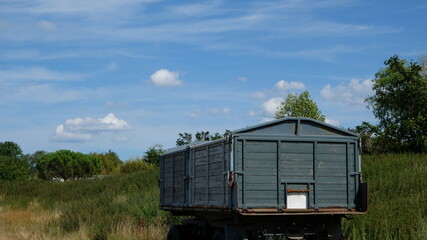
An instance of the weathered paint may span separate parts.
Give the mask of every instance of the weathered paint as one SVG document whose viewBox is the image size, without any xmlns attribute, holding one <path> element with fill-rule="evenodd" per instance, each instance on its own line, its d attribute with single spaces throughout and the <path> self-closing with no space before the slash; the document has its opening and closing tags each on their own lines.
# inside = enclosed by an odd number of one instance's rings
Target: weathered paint
<svg viewBox="0 0 427 240">
<path fill-rule="evenodd" d="M 219 209 L 223 211 L 246 213 L 273 212 L 286 214 L 308 213 L 319 214 L 329 209 L 339 209 L 347 214 L 356 213 L 356 195 L 358 191 L 360 180 L 359 135 L 311 119 L 303 118 L 287 118 L 233 131 L 230 137 L 211 142 L 198 143 L 172 149 L 161 156 L 160 165 L 161 208 L 177 212 L 181 211 L 187 214 L 193 211 L 215 211 Z M 288 209 L 287 202 L 287 195 L 293 192 L 304 192 L 308 201 L 300 206 L 305 206 L 309 209 Z"/>
</svg>

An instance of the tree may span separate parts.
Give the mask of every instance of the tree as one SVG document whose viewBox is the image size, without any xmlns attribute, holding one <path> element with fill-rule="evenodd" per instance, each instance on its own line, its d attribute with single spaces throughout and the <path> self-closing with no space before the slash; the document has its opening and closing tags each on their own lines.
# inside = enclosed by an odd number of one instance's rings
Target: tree
<svg viewBox="0 0 427 240">
<path fill-rule="evenodd" d="M 383 63 L 387 66 L 381 69 L 376 73 L 373 82 L 374 95 L 366 99 L 376 118 L 379 118 L 379 126 L 380 133 L 378 137 L 379 142 L 383 145 L 381 147 L 384 151 L 401 152 L 427 152 L 427 76 L 423 71 L 423 67 L 415 62 L 409 62 L 394 55 Z"/>
<path fill-rule="evenodd" d="M 37 174 L 37 169 L 36 167 L 39 160 L 42 157 L 46 154 L 47 154 L 47 152 L 42 150 L 38 150 L 32 154 L 25 154 L 24 157 L 28 163 L 30 168 L 30 175 L 32 176 L 36 176 Z"/>
<path fill-rule="evenodd" d="M 281 103 L 277 110 L 275 114 L 275 118 L 278 119 L 286 117 L 306 117 L 315 119 L 319 120 L 323 122 L 325 121 L 325 117 L 318 108 L 317 104 L 311 98 L 309 91 L 304 91 L 300 95 L 289 93 L 285 101 Z"/>
<path fill-rule="evenodd" d="M 100 167 L 100 160 L 97 156 L 86 155 L 82 153 L 70 151 L 71 150 L 58 150 L 58 151 L 51 153 L 45 155 L 39 159 L 37 166 L 38 173 L 40 178 L 47 180 L 51 180 L 55 178 L 60 178 L 66 180 L 76 180 L 85 177 L 90 177 L 94 175 L 99 173 Z"/>
<path fill-rule="evenodd" d="M 373 125 L 369 122 L 363 121 L 361 125 L 356 126 L 355 129 L 349 129 L 349 130 L 359 134 L 362 142 L 362 152 L 368 154 L 370 154 L 376 152 L 380 152 L 379 145 L 377 137 L 379 133 L 379 129 L 377 126 Z"/>
<path fill-rule="evenodd" d="M 110 149 L 108 152 L 104 153 L 91 153 L 90 155 L 96 157 L 100 159 L 100 174 L 102 175 L 106 175 L 118 172 L 120 171 L 120 165 L 123 163 L 115 152 Z"/>
<path fill-rule="evenodd" d="M 150 147 L 149 147 L 145 154 L 143 158 L 146 162 L 158 165 L 159 163 L 159 161 L 160 155 L 164 153 L 164 151 L 162 145 L 158 144 L 155 145 Z"/>
<path fill-rule="evenodd" d="M 185 145 L 191 143 L 192 141 L 192 134 L 188 133 L 184 132 L 186 133 L 179 133 L 179 137 L 176 141 L 176 145 L 179 146 Z"/>
<path fill-rule="evenodd" d="M 4 142 L 0 142 L 0 156 L 8 156 L 17 158 L 21 158 L 22 156 L 22 150 L 18 144 L 10 141 L 6 141 Z"/>
<path fill-rule="evenodd" d="M 23 180 L 28 179 L 29 175 L 29 166 L 26 160 L 24 159 L 14 157 L 10 156 L 1 156 L 0 154 L 0 181 L 5 180 L 9 181 L 16 180 Z"/>
<path fill-rule="evenodd" d="M 196 132 L 195 136 L 196 140 L 194 141 L 211 141 L 220 139 L 229 135 L 230 133 L 231 135 L 231 131 L 226 129 L 224 134 L 222 136 L 221 134 L 217 132 L 213 134 L 210 134 L 209 131 L 202 131 Z M 179 137 L 176 141 L 176 145 L 179 146 L 180 146 L 192 143 L 193 142 L 192 135 L 193 134 L 188 133 L 184 132 L 186 133 L 179 133 Z"/>
<path fill-rule="evenodd" d="M 29 178 L 30 167 L 27 161 L 23 156 L 22 151 L 19 145 L 13 142 L 7 141 L 5 142 L 0 142 L 0 180 L 23 180 Z"/>
<path fill-rule="evenodd" d="M 196 132 L 195 136 L 197 141 L 210 141 L 211 139 L 210 140 L 210 135 L 209 131 L 199 131 L 201 132 Z"/>
</svg>

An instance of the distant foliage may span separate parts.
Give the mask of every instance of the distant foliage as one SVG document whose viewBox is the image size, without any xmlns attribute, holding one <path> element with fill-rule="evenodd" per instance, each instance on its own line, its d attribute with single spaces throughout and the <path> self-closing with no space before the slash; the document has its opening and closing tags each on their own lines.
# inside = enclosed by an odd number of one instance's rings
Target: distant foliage
<svg viewBox="0 0 427 240">
<path fill-rule="evenodd" d="M 212 141 L 220 139 L 227 136 L 231 133 L 231 131 L 226 129 L 223 135 L 217 132 L 211 135 L 209 131 L 202 131 L 196 132 L 195 136 L 195 140 L 193 142 L 192 134 L 190 133 L 185 132 L 183 133 L 179 133 L 179 137 L 176 141 L 176 145 L 179 146 L 190 144 L 190 143 L 198 141 Z"/>
<path fill-rule="evenodd" d="M 163 146 L 159 144 L 156 144 L 156 145 L 149 147 L 145 154 L 143 158 L 144 161 L 157 165 L 159 164 L 160 155 L 164 153 Z"/>
<path fill-rule="evenodd" d="M 379 133 L 379 128 L 376 126 L 368 122 L 364 121 L 363 120 L 362 124 L 357 126 L 353 129 L 347 129 L 351 131 L 359 134 L 362 142 L 362 153 L 367 154 L 377 153 L 383 151 L 378 147 L 380 147 L 380 143 L 378 143 L 378 139 L 377 137 Z"/>
<path fill-rule="evenodd" d="M 324 122 L 326 118 L 322 114 L 317 105 L 311 97 L 309 91 L 303 91 L 300 95 L 289 93 L 285 101 L 281 103 L 277 110 L 275 114 L 275 118 L 278 119 L 286 117 L 303 117 L 312 118 Z"/>
<path fill-rule="evenodd" d="M 376 73 L 373 82 L 374 95 L 366 99 L 375 116 L 379 120 L 377 142 L 383 152 L 427 152 L 427 76 L 424 67 L 415 62 L 408 62 L 395 55 L 383 63 L 387 66 Z"/>
<path fill-rule="evenodd" d="M 186 133 L 179 133 L 179 137 L 176 141 L 176 145 L 179 146 L 190 144 L 192 141 L 192 134 L 188 133 L 184 132 Z"/>
<path fill-rule="evenodd" d="M 97 156 L 86 155 L 82 153 L 70 151 L 71 150 L 60 150 L 55 152 L 47 154 L 40 158 L 37 165 L 38 174 L 40 178 L 47 180 L 52 180 L 56 178 L 67 180 L 75 180 L 86 177 L 90 177 L 95 175 L 99 173 L 100 167 L 100 160 Z"/>
<path fill-rule="evenodd" d="M 19 145 L 13 142 L 8 141 L 4 142 L 0 142 L 0 181 L 21 180 L 28 179 L 30 174 L 30 166 L 27 161 L 24 157 L 21 149 Z"/>
<path fill-rule="evenodd" d="M 23 180 L 28 179 L 29 175 L 29 165 L 25 159 L 8 156 L 0 156 L 0 181 L 4 180 L 8 181 L 15 180 Z"/>
<path fill-rule="evenodd" d="M 126 174 L 131 173 L 142 172 L 147 170 L 151 170 L 155 168 L 156 168 L 154 164 L 146 162 L 141 159 L 135 159 L 133 160 L 125 161 L 121 166 L 120 171 L 121 173 Z"/>
<path fill-rule="evenodd" d="M 116 173 L 120 170 L 120 167 L 123 163 L 120 159 L 116 153 L 111 150 L 107 151 L 109 152 L 103 153 L 92 153 L 89 155 L 96 157 L 100 159 L 100 174 L 103 175 L 107 175 L 111 174 Z"/>
<path fill-rule="evenodd" d="M 0 142 L 0 156 L 7 156 L 17 158 L 21 158 L 23 154 L 22 155 L 22 150 L 18 144 L 10 141 L 6 141 L 4 142 Z"/>
</svg>

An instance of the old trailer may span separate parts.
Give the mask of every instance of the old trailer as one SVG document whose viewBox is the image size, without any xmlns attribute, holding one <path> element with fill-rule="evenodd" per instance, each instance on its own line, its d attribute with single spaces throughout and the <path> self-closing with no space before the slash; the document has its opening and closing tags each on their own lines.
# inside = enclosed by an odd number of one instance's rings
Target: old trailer
<svg viewBox="0 0 427 240">
<path fill-rule="evenodd" d="M 367 212 L 367 183 L 362 183 L 360 149 L 361 143 L 357 134 L 308 118 L 293 118 L 289 117 L 233 131 L 223 139 L 212 141 L 195 143 L 170 149 L 160 157 L 160 208 L 169 211 L 175 215 L 193 216 L 183 221 L 181 225 L 173 226 L 168 233 L 168 239 L 200 239 L 211 240 L 264 239 L 268 236 L 284 236 L 290 239 L 343 239 L 341 228 L 341 218 L 353 214 L 362 214 Z"/>
</svg>

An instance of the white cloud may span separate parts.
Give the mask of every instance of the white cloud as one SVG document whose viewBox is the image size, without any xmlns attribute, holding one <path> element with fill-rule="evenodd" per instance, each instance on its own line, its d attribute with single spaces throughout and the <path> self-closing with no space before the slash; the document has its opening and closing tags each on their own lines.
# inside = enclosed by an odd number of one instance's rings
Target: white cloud
<svg viewBox="0 0 427 240">
<path fill-rule="evenodd" d="M 37 23 L 37 27 L 43 30 L 48 31 L 54 31 L 56 30 L 56 26 L 53 22 L 47 21 L 40 21 Z"/>
<path fill-rule="evenodd" d="M 252 98 L 257 99 L 261 99 L 266 97 L 266 94 L 263 92 L 260 91 L 256 92 L 252 94 L 251 95 Z"/>
<path fill-rule="evenodd" d="M 274 115 L 277 110 L 277 109 L 284 100 L 282 97 L 274 97 L 276 98 L 272 98 L 266 101 L 262 104 L 262 108 L 265 113 L 269 116 L 274 116 Z"/>
<path fill-rule="evenodd" d="M 65 124 L 67 128 L 73 131 L 115 131 L 128 130 L 132 128 L 125 120 L 119 119 L 112 113 L 111 113 L 104 117 L 105 118 L 95 119 L 90 117 L 84 118 L 80 118 L 70 119 L 66 120 Z"/>
<path fill-rule="evenodd" d="M 132 129 L 132 127 L 125 121 L 116 117 L 112 112 L 103 118 L 96 119 L 91 117 L 70 119 L 66 120 L 65 123 L 58 126 L 52 139 L 56 141 L 76 141 L 81 142 L 88 141 L 92 139 L 94 134 L 102 132 L 112 132 L 123 131 Z M 120 137 L 113 140 L 117 142 L 124 139 L 126 137 Z"/>
<path fill-rule="evenodd" d="M 182 81 L 180 80 L 179 79 L 180 73 L 178 72 L 172 72 L 166 69 L 160 69 L 151 75 L 150 79 L 151 83 L 152 83 L 157 86 L 167 86 L 165 87 L 172 86 L 178 86 L 182 85 Z"/>
<path fill-rule="evenodd" d="M 327 119 L 326 117 L 325 122 L 325 123 L 335 126 L 339 127 L 340 126 L 340 122 L 336 120 L 331 119 Z"/>
<path fill-rule="evenodd" d="M 293 82 L 295 81 L 288 83 L 287 81 L 281 80 L 282 81 L 278 81 L 275 85 L 275 88 L 282 91 L 291 90 L 303 90 L 305 89 L 305 85 L 303 83 L 299 82 Z"/>
<path fill-rule="evenodd" d="M 333 101 L 337 102 L 341 102 L 349 104 L 363 104 L 365 98 L 369 96 L 373 93 L 372 88 L 372 80 L 368 79 L 360 82 L 356 79 L 352 79 L 347 85 L 340 85 L 333 87 L 329 84 L 325 85 L 321 91 L 321 95 L 324 99 Z"/>
<path fill-rule="evenodd" d="M 56 129 L 54 136 L 51 138 L 55 141 L 76 142 L 84 142 L 89 141 L 92 139 L 92 135 L 91 134 L 83 133 L 70 132 L 65 130 L 64 125 L 59 125 Z"/>
</svg>

